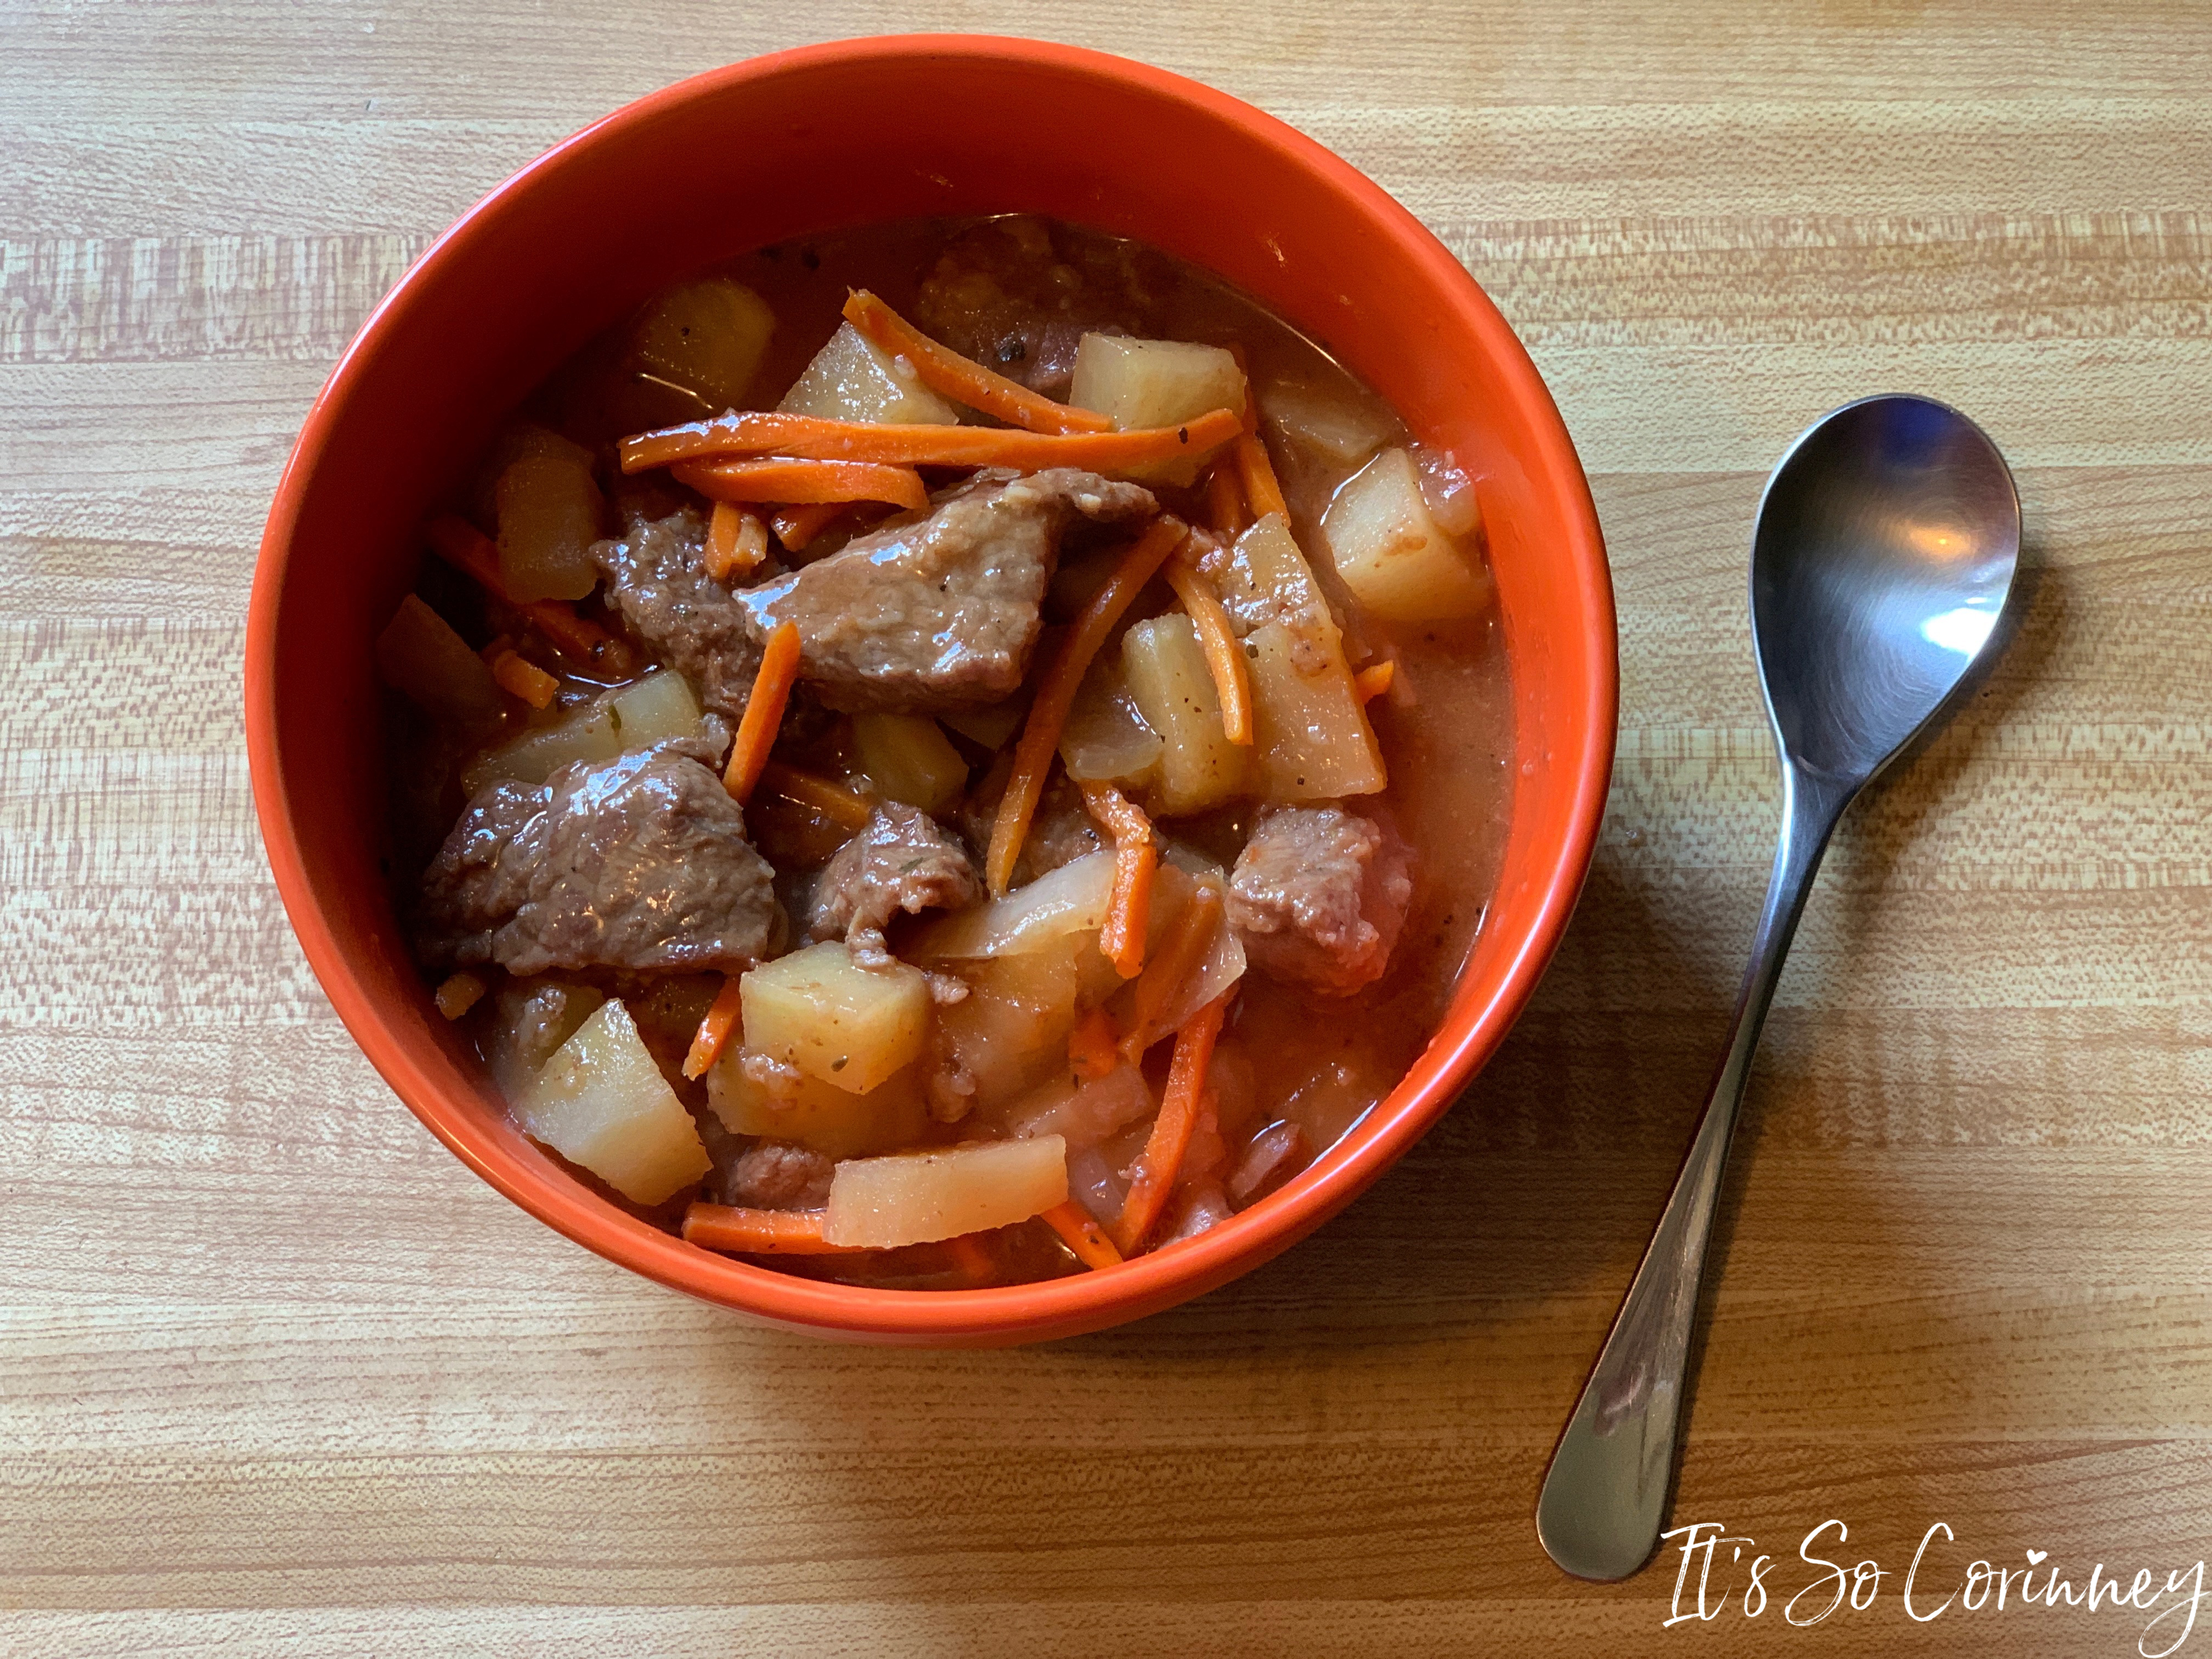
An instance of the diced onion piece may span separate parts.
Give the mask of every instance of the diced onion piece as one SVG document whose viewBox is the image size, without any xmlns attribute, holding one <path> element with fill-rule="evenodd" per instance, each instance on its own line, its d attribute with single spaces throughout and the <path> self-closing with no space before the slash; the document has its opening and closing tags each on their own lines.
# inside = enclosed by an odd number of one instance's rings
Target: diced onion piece
<svg viewBox="0 0 2212 1659">
<path fill-rule="evenodd" d="M 1069 775 L 1079 781 L 1109 783 L 1130 792 L 1150 784 L 1156 776 L 1164 749 L 1164 740 L 1146 721 L 1131 695 L 1119 659 L 1103 654 L 1095 661 L 1079 686 L 1063 731 L 1059 750 Z"/>
<path fill-rule="evenodd" d="M 1077 964 L 1079 949 L 1096 950 L 1082 939 L 1070 939 L 1056 948 L 986 958 L 961 964 L 958 975 L 969 988 L 969 995 L 937 1011 L 940 1043 L 975 1084 L 975 1107 L 986 1114 L 994 1113 L 1066 1066 L 1067 1037 L 1073 1026 L 1081 978 Z"/>
<path fill-rule="evenodd" d="M 1290 802 L 1337 799 L 1379 792 L 1387 782 L 1384 763 L 1355 684 L 1340 652 L 1310 672 L 1300 667 L 1298 645 L 1286 628 L 1276 623 L 1257 629 L 1246 640 L 1255 704 L 1255 781 L 1259 792 L 1272 800 Z"/>
<path fill-rule="evenodd" d="M 1212 939 L 1194 972 L 1162 957 L 1156 950 L 1148 950 L 1147 966 L 1137 979 L 1120 988 L 1109 1006 L 1117 1027 L 1127 1034 L 1141 1023 L 1138 1011 L 1156 1002 L 1156 1011 L 1147 1024 L 1147 1036 L 1153 1041 L 1180 1028 L 1194 1012 L 1232 987 L 1243 975 L 1248 964 L 1241 941 L 1226 918 L 1224 905 Z M 1170 845 L 1170 858 L 1176 861 L 1159 871 L 1166 921 L 1154 923 L 1152 939 L 1158 945 L 1202 881 L 1221 894 L 1227 882 L 1220 871 L 1184 848 Z"/>
<path fill-rule="evenodd" d="M 932 813 L 945 811 L 957 803 L 966 784 L 969 767 L 933 719 L 921 715 L 871 711 L 853 717 L 854 739 L 861 767 L 878 794 Z"/>
<path fill-rule="evenodd" d="M 1158 1105 L 1139 1068 L 1122 1060 L 1103 1077 L 1091 1079 L 1062 1074 L 1010 1106 L 1006 1115 L 1009 1132 L 1016 1139 L 1060 1137 L 1073 1154 L 1079 1154 L 1100 1145 L 1119 1130 L 1155 1111 Z"/>
<path fill-rule="evenodd" d="M 1218 690 L 1190 617 L 1176 612 L 1135 623 L 1123 637 L 1122 667 L 1131 696 L 1143 719 L 1164 740 L 1157 782 L 1150 791 L 1150 804 L 1158 815 L 1176 816 L 1200 811 L 1229 799 L 1244 788 L 1249 748 L 1229 742 L 1224 729 Z"/>
<path fill-rule="evenodd" d="M 872 1248 L 891 1248 L 939 1240 L 1022 1222 L 1067 1199 L 1065 1143 L 1055 1134 L 1029 1140 L 988 1143 L 843 1162 L 836 1167 L 824 1220 L 824 1239 L 830 1243 Z"/>
<path fill-rule="evenodd" d="M 514 1116 L 526 1133 L 597 1176 L 633 1202 L 656 1205 L 705 1175 L 712 1166 L 692 1119 L 672 1092 L 621 1001 L 604 1003 L 555 1054 L 513 1103 Z"/>
<path fill-rule="evenodd" d="M 706 1076 L 709 1108 L 732 1133 L 769 1137 L 807 1146 L 834 1160 L 886 1152 L 918 1139 L 927 1128 L 927 1110 L 917 1066 L 911 1065 L 865 1094 L 857 1094 L 804 1075 L 789 1093 L 771 1092 L 744 1073 L 742 1049 L 733 1042 L 726 1047 Z"/>
<path fill-rule="evenodd" d="M 635 337 L 634 358 L 646 372 L 692 391 L 710 407 L 718 410 L 741 406 L 775 328 L 774 313 L 752 289 L 728 277 L 710 277 L 681 284 L 656 298 L 639 323 Z"/>
<path fill-rule="evenodd" d="M 743 976 L 740 991 L 744 1046 L 854 1095 L 872 1091 L 916 1059 L 927 1035 L 930 1001 L 927 982 L 921 972 L 902 963 L 870 969 L 855 963 L 843 941 L 818 944 L 755 968 Z"/>
<path fill-rule="evenodd" d="M 921 382 L 908 362 L 883 351 L 848 322 L 842 324 L 781 401 L 778 410 L 824 418 L 889 424 L 955 424 L 960 417 L 955 406 Z"/>
<path fill-rule="evenodd" d="M 447 721 L 462 732 L 481 732 L 499 722 L 503 712 L 502 696 L 490 669 L 441 616 L 417 596 L 409 592 L 374 644 L 374 656 L 380 678 L 433 716 Z"/>
<path fill-rule="evenodd" d="M 1417 622 L 1468 617 L 1479 613 L 1489 604 L 1491 586 L 1487 577 L 1436 520 L 1422 495 L 1419 472 L 1407 451 L 1395 448 L 1385 452 L 1340 486 L 1322 518 L 1323 532 L 1337 569 L 1358 604 L 1376 617 L 1392 621 Z"/>
<path fill-rule="evenodd" d="M 1297 380 L 1283 380 L 1268 385 L 1258 392 L 1258 401 L 1264 419 L 1294 445 L 1342 466 L 1359 464 L 1389 441 L 1394 430 L 1386 413 L 1370 406 L 1360 395 Z"/>
<path fill-rule="evenodd" d="M 1096 934 L 1103 926 L 1111 896 L 1115 866 L 1114 853 L 1103 849 L 1060 866 L 1001 898 L 937 921 L 917 934 L 904 950 L 917 960 L 962 960 L 1043 950 L 1073 935 Z"/>
<path fill-rule="evenodd" d="M 1073 405 L 1107 415 L 1123 430 L 1173 427 L 1219 408 L 1242 416 L 1248 394 L 1244 377 L 1231 353 L 1221 348 L 1176 341 L 1146 340 L 1090 332 L 1079 342 L 1068 399 Z M 1177 460 L 1136 471 L 1142 476 L 1187 486 L 1196 479 L 1199 460 Z"/>
<path fill-rule="evenodd" d="M 603 501 L 586 456 L 565 445 L 519 456 L 500 473 L 494 489 L 501 583 L 508 597 L 518 604 L 544 599 L 580 599 L 592 592 L 599 576 L 590 550 L 599 536 Z"/>
</svg>

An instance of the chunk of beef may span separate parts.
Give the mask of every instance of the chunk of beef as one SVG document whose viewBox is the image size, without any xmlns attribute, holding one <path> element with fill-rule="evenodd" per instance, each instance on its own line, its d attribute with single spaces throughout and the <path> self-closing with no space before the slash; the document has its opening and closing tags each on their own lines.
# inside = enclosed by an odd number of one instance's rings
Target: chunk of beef
<svg viewBox="0 0 2212 1659">
<path fill-rule="evenodd" d="M 813 683 L 823 702 L 839 710 L 942 711 L 1002 701 L 1019 687 L 1041 627 L 1040 607 L 1063 534 L 1076 520 L 1131 526 L 1150 520 L 1158 509 L 1148 490 L 1080 471 L 1054 468 L 1026 477 L 994 469 L 939 496 L 927 516 L 881 528 L 803 569 L 735 596 L 757 646 L 783 621 L 796 623 L 801 640 L 801 678 Z"/>
<path fill-rule="evenodd" d="M 814 939 L 878 937 L 898 913 L 917 914 L 927 908 L 957 908 L 981 899 L 982 884 L 966 849 L 929 817 L 909 805 L 889 802 L 878 807 L 866 826 L 843 846 L 821 872 L 812 905 L 810 930 Z"/>
<path fill-rule="evenodd" d="M 737 1155 L 722 1175 L 722 1202 L 738 1206 L 780 1210 L 817 1209 L 826 1205 L 834 1170 L 833 1161 L 817 1151 L 792 1143 L 763 1138 Z"/>
<path fill-rule="evenodd" d="M 435 967 L 494 962 L 519 975 L 605 965 L 638 970 L 743 970 L 775 951 L 787 931 L 769 866 L 744 839 L 743 813 L 710 769 L 682 754 L 657 750 L 564 767 L 541 787 L 502 781 L 479 793 L 451 833 L 425 875 L 419 940 L 423 958 Z"/>
<path fill-rule="evenodd" d="M 696 507 L 685 507 L 661 519 L 633 518 L 623 538 L 595 544 L 592 556 L 605 575 L 607 600 L 635 632 L 698 688 L 703 707 L 734 722 L 741 717 L 762 655 L 737 594 L 708 573 L 705 562 L 707 520 Z"/>
<path fill-rule="evenodd" d="M 1330 995 L 1350 994 L 1380 976 L 1404 921 L 1412 892 L 1407 852 L 1397 837 L 1376 823 L 1334 804 L 1271 808 L 1260 817 L 1232 873 L 1226 911 L 1254 965 L 1272 976 Z"/>
<path fill-rule="evenodd" d="M 1064 399 L 1067 393 L 1081 334 L 1095 331 L 1156 336 L 1163 331 L 1162 302 L 1172 277 L 1163 258 L 1133 243 L 1085 237 L 1060 243 L 1044 221 L 1022 216 L 994 220 L 970 228 L 948 245 L 918 292 L 913 315 L 925 331 L 959 351 L 1046 395 Z"/>
</svg>

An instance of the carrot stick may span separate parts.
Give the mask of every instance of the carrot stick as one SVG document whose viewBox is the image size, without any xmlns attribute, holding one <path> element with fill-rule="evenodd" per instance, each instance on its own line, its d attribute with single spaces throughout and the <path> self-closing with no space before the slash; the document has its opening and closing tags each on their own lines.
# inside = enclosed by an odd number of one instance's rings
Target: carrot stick
<svg viewBox="0 0 2212 1659">
<path fill-rule="evenodd" d="M 740 1006 L 740 975 L 726 975 L 722 988 L 698 1027 L 683 1065 L 683 1076 L 694 1080 L 704 1075 L 717 1058 L 739 1022 Z"/>
<path fill-rule="evenodd" d="M 1101 1006 L 1081 1015 L 1069 1035 L 1070 1066 L 1079 1076 L 1095 1080 L 1109 1075 L 1120 1063 L 1116 1045 L 1118 1035 L 1110 1015 Z"/>
<path fill-rule="evenodd" d="M 1115 839 L 1115 878 L 1100 940 L 1100 949 L 1124 980 L 1134 978 L 1142 970 L 1158 852 L 1157 839 L 1147 815 L 1110 785 L 1086 781 L 1079 783 L 1089 814 Z"/>
<path fill-rule="evenodd" d="M 1355 693 L 1362 702 L 1369 702 L 1389 690 L 1395 678 L 1395 659 L 1385 659 L 1359 670 L 1353 678 Z"/>
<path fill-rule="evenodd" d="M 1124 472 L 1133 467 L 1208 454 L 1239 434 L 1239 418 L 1228 410 L 1216 410 L 1176 427 L 1057 434 L 973 426 L 854 422 L 775 411 L 735 411 L 715 418 L 625 438 L 620 445 L 626 474 L 703 458 L 753 456 L 862 461 L 888 465 L 967 467 L 1002 466 L 1026 471 L 1057 466 Z"/>
<path fill-rule="evenodd" d="M 1252 697 L 1245 652 L 1233 634 L 1226 611 L 1209 580 L 1188 560 L 1179 557 L 1169 561 L 1163 571 L 1193 622 L 1217 690 L 1226 739 L 1234 744 L 1249 745 L 1254 742 Z"/>
<path fill-rule="evenodd" d="M 522 657 L 510 646 L 487 659 L 495 683 L 534 708 L 548 708 L 558 689 L 559 680 Z"/>
<path fill-rule="evenodd" d="M 436 988 L 433 997 L 441 1014 L 450 1021 L 459 1020 L 486 993 L 487 988 L 482 978 L 473 973 L 460 971 L 452 975 Z"/>
<path fill-rule="evenodd" d="M 1139 1161 L 1123 1209 L 1110 1233 L 1123 1255 L 1133 1255 L 1157 1223 L 1179 1171 L 1196 1123 L 1207 1069 L 1229 1000 L 1235 992 L 1234 986 L 1194 1014 L 1177 1034 L 1170 1074 L 1152 1131 Z"/>
<path fill-rule="evenodd" d="M 926 508 L 929 494 L 919 474 L 909 467 L 852 460 L 771 459 L 681 462 L 671 468 L 678 481 L 717 501 L 841 504 L 859 501 L 888 501 L 905 508 Z"/>
<path fill-rule="evenodd" d="M 495 599 L 513 607 L 535 625 L 565 654 L 582 665 L 598 669 L 614 678 L 628 678 L 637 667 L 635 653 L 629 646 L 592 622 L 577 616 L 570 605 L 552 599 L 517 604 L 508 597 L 500 572 L 496 544 L 465 520 L 450 514 L 429 520 L 423 531 L 434 553 L 473 578 Z"/>
<path fill-rule="evenodd" d="M 758 567 L 765 560 L 767 550 L 767 528 L 759 517 L 732 501 L 717 500 L 711 517 L 706 556 L 708 573 L 714 580 L 724 582 Z"/>
<path fill-rule="evenodd" d="M 694 1201 L 687 1209 L 681 1231 L 684 1240 L 708 1249 L 748 1254 L 848 1254 L 862 1247 L 830 1244 L 823 1238 L 824 1212 L 818 1211 L 798 1212 L 761 1210 Z"/>
<path fill-rule="evenodd" d="M 1250 432 L 1237 440 L 1233 451 L 1244 494 L 1255 520 L 1274 513 L 1288 517 L 1288 508 L 1263 440 Z"/>
<path fill-rule="evenodd" d="M 820 502 L 776 509 L 770 516 L 770 524 L 781 544 L 788 551 L 796 552 L 801 550 L 847 510 L 849 503 Z"/>
<path fill-rule="evenodd" d="M 975 1233 L 957 1235 L 944 1242 L 948 1252 L 953 1258 L 956 1269 L 974 1285 L 980 1286 L 995 1276 L 995 1268 L 989 1254 Z"/>
<path fill-rule="evenodd" d="M 948 398 L 1031 432 L 1050 434 L 1111 431 L 1115 422 L 1106 416 L 1059 404 L 956 352 L 915 328 L 872 293 L 864 289 L 850 293 L 843 309 L 843 317 L 881 350 L 907 359 L 923 384 Z"/>
<path fill-rule="evenodd" d="M 757 782 L 775 794 L 830 821 L 855 830 L 864 828 L 873 814 L 873 805 L 866 798 L 841 785 L 771 759 L 763 766 Z"/>
<path fill-rule="evenodd" d="M 1233 457 L 1225 457 L 1215 463 L 1209 473 L 1206 490 L 1209 527 L 1224 535 L 1234 537 L 1248 526 L 1243 499 Z"/>
<path fill-rule="evenodd" d="M 741 804 L 750 799 L 777 735 L 799 665 L 800 642 L 796 624 L 787 621 L 778 625 L 770 635 L 733 742 L 723 781 L 730 794 Z"/>
<path fill-rule="evenodd" d="M 1119 1264 L 1125 1259 L 1089 1212 L 1072 1198 L 1040 1213 L 1039 1217 L 1058 1235 L 1077 1258 L 1091 1269 L 1101 1269 Z"/>
<path fill-rule="evenodd" d="M 1223 902 L 1217 889 L 1209 884 L 1202 884 L 1180 914 L 1153 964 L 1152 973 L 1139 981 L 1133 993 L 1130 1027 L 1121 1041 L 1121 1054 L 1133 1064 L 1139 1063 L 1152 1044 L 1168 1033 L 1158 1024 L 1162 1010 L 1201 966 L 1218 930 Z"/>
<path fill-rule="evenodd" d="M 1015 752 L 1012 769 L 994 821 L 986 860 L 987 879 L 994 896 L 1002 896 L 1007 889 L 1079 684 L 1115 623 L 1188 532 L 1181 520 L 1164 514 L 1123 554 L 1116 568 L 1090 601 L 1049 665 L 1042 672 Z"/>
</svg>

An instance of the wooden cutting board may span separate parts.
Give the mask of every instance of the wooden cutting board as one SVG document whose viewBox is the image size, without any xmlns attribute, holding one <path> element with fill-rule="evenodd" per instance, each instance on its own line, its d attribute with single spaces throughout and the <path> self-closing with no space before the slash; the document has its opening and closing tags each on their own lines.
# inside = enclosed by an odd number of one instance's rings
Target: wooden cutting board
<svg viewBox="0 0 2212 1659">
<path fill-rule="evenodd" d="M 220 1 L 188 10 L 0 0 L 0 1644 L 9 1653 L 2152 1653 L 2181 1628 L 2130 1607 L 1955 1601 L 1928 1623 L 1899 1594 L 1917 1547 L 1936 1522 L 1913 1607 L 1924 1614 L 1980 1560 L 2134 1585 L 2212 1556 L 2212 18 L 2203 8 L 1836 0 L 1796 8 L 1296 1 L 1212 10 L 1079 1 L 902 6 Z M 756 1332 L 591 1257 L 471 1176 L 371 1073 L 302 963 L 268 878 L 252 817 L 238 697 L 243 608 L 266 501 L 307 403 L 374 299 L 443 225 L 541 149 L 615 106 L 694 70 L 811 38 L 931 26 L 1042 33 L 1150 58 L 1279 112 L 1375 175 L 1437 229 L 1504 307 L 1548 377 L 1591 474 L 1619 588 L 1623 733 L 1613 798 L 1570 936 L 1504 1053 L 1443 1125 L 1369 1196 L 1313 1241 L 1242 1282 L 1176 1313 L 1080 1342 L 1003 1354 L 884 1353 Z M 1717 1059 L 1778 811 L 1752 668 L 1744 559 L 1765 469 L 1807 422 L 1879 389 L 1954 401 L 1986 425 L 2018 470 L 2033 565 L 2018 640 L 1986 689 L 1928 751 L 1846 823 L 1811 905 L 1769 1027 L 1723 1224 L 1720 1275 L 1676 1516 L 1757 1540 L 1713 1562 L 1707 1623 L 1679 1556 L 1618 1587 L 1561 1577 L 1530 1525 L 1543 1463 L 1668 1185 Z M 1832 1586 L 1807 1550 L 1884 1574 L 1809 1633 Z"/>
</svg>

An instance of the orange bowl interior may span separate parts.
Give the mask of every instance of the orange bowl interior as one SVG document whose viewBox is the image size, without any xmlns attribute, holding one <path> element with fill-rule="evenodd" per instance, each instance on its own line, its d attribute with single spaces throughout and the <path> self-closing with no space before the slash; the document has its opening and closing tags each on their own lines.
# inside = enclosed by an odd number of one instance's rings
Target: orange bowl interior
<svg viewBox="0 0 2212 1659">
<path fill-rule="evenodd" d="M 1153 1312 L 1218 1284 L 1291 1244 L 1351 1200 L 1437 1119 L 1517 1016 L 1563 930 L 1590 860 L 1615 738 L 1616 648 L 1609 580 L 1587 483 L 1553 401 L 1503 319 L 1436 239 L 1370 181 L 1291 129 L 1219 93 L 1149 68 L 1076 49 L 977 37 L 907 37 L 810 47 L 697 76 L 621 111 L 555 149 L 487 198 L 422 258 L 365 325 L 310 412 L 273 504 L 254 584 L 247 644 L 246 727 L 256 801 L 277 884 L 315 972 L 369 1059 L 422 1120 L 491 1184 L 569 1237 L 656 1280 L 763 1319 L 864 1340 L 1007 1343 L 1077 1333 Z M 1033 211 L 1139 239 L 1221 275 L 1307 331 L 1382 393 L 1425 440 L 1452 448 L 1481 482 L 1514 691 L 1516 795 L 1499 884 L 1447 1022 L 1394 1093 L 1291 1187 L 1194 1240 L 1107 1272 L 1026 1286 L 951 1292 L 878 1291 L 802 1280 L 698 1250 L 627 1216 L 575 1183 L 513 1128 L 472 1054 L 436 1014 L 398 929 L 379 864 L 382 804 L 370 640 L 416 575 L 417 522 L 462 477 L 501 416 L 572 349 L 659 288 L 707 264 L 807 232 L 920 215 Z"/>
</svg>

